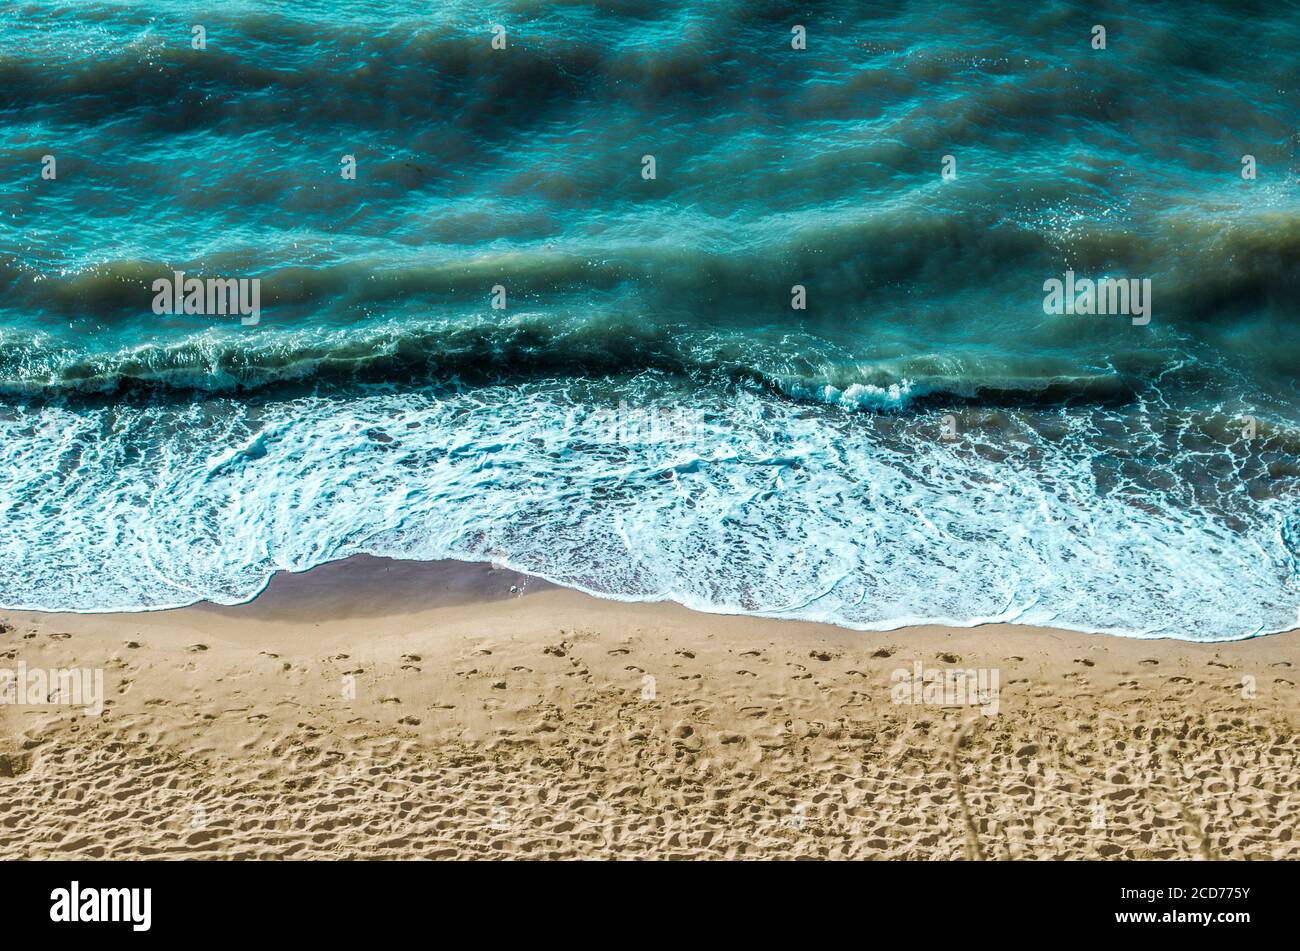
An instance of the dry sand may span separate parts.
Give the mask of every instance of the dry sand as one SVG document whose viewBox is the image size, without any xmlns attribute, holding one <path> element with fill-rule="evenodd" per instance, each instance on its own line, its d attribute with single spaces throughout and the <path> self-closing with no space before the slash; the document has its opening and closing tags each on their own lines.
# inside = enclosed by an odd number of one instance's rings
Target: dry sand
<svg viewBox="0 0 1300 951">
<path fill-rule="evenodd" d="M 1147 641 L 1011 626 L 862 633 L 822 625 L 697 614 L 675 605 L 630 605 L 598 600 L 483 566 L 406 564 L 357 559 L 277 580 L 251 605 L 123 615 L 0 614 L 0 668 L 103 668 L 107 702 L 101 717 L 65 706 L 0 705 L 0 858 L 88 857 L 325 858 L 607 857 L 1052 858 L 1300 858 L 1297 633 L 1223 644 Z M 927 669 L 998 671 L 997 707 L 893 703 L 891 675 L 918 662 Z"/>
</svg>

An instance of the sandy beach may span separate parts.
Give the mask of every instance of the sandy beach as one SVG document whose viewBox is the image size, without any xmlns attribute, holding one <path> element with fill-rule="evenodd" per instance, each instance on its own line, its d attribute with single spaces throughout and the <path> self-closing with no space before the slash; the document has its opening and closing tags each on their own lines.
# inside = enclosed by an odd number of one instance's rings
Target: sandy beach
<svg viewBox="0 0 1300 951">
<path fill-rule="evenodd" d="M 277 578 L 257 601 L 238 607 L 200 606 L 148 614 L 65 615 L 10 612 L 0 620 L 0 668 L 103 670 L 103 713 L 68 705 L 0 704 L 0 858 L 911 858 L 1297 858 L 1300 797 L 1296 633 L 1218 644 L 1138 640 L 1011 626 L 862 633 L 820 625 L 694 613 L 679 606 L 607 602 L 483 565 L 393 563 L 366 557 Z M 969 696 L 925 693 L 933 672 L 971 671 Z"/>
</svg>

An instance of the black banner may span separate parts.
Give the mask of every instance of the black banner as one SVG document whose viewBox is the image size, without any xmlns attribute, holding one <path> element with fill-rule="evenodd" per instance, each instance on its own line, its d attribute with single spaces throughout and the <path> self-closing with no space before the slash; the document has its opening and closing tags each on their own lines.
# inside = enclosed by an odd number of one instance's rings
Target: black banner
<svg viewBox="0 0 1300 951">
<path fill-rule="evenodd" d="M 155 937 L 337 939 L 378 940 L 395 929 L 441 921 L 486 922 L 492 939 L 511 933 L 537 936 L 578 927 L 583 935 L 625 939 L 652 929 L 688 928 L 684 915 L 723 936 L 766 928 L 765 919 L 795 917 L 807 929 L 869 925 L 978 943 L 1006 935 L 1008 927 L 1049 940 L 1097 935 L 1167 937 L 1180 942 L 1193 933 L 1221 942 L 1279 933 L 1289 922 L 1293 869 L 1282 863 L 917 863 L 760 867 L 758 863 L 667 870 L 649 863 L 618 863 L 610 869 L 583 862 L 541 869 L 530 863 L 80 863 L 44 862 L 1 865 L 7 938 L 30 934 L 131 939 Z M 700 937 L 695 924 L 677 938 Z"/>
</svg>

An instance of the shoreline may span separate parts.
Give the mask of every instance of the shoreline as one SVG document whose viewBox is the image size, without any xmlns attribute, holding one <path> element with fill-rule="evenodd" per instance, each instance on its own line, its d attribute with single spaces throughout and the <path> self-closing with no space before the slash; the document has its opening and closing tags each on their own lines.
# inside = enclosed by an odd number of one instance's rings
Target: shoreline
<svg viewBox="0 0 1300 951">
<path fill-rule="evenodd" d="M 0 857 L 415 858 L 467 857 L 1180 858 L 1300 858 L 1300 843 L 1285 832 L 1300 814 L 1300 705 L 1295 691 L 1300 634 L 1292 632 L 1221 643 L 1129 638 L 1006 624 L 857 631 L 821 623 L 698 613 L 676 604 L 608 601 L 485 565 L 373 561 L 339 562 L 276 579 L 251 603 L 112 615 L 0 612 L 0 667 L 102 670 L 106 697 L 102 717 L 68 705 L 0 705 L 0 791 L 14 806 L 0 833 Z M 977 675 L 985 696 L 941 693 Z"/>
<path fill-rule="evenodd" d="M 592 593 L 492 563 L 449 559 L 424 561 L 360 554 L 321 563 L 303 571 L 278 570 L 261 590 L 244 601 L 228 605 L 203 599 L 183 605 L 142 610 L 58 611 L 0 608 L 0 615 L 63 618 L 178 616 L 184 612 L 207 611 L 224 612 L 243 619 L 270 618 L 309 620 L 319 615 L 346 616 L 368 613 L 412 613 L 477 602 L 487 602 L 546 591 L 563 591 L 578 599 L 629 606 L 669 607 L 712 618 L 745 618 L 764 623 L 823 626 L 862 635 L 886 635 L 919 629 L 956 631 L 1010 628 L 1147 642 L 1167 640 L 1187 644 L 1231 644 L 1300 633 L 1300 627 L 1215 640 L 1190 640 L 1165 635 L 1151 636 L 1117 633 L 1112 628 L 1078 629 L 1054 625 L 991 620 L 962 624 L 942 620 L 906 622 L 890 628 L 857 627 L 837 622 L 768 614 L 704 610 L 670 600 L 651 601 Z"/>
</svg>

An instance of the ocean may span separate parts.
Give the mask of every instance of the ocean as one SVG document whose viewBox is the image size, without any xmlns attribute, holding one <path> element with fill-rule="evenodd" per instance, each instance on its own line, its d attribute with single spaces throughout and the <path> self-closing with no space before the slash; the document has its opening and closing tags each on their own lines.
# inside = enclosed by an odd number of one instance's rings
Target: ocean
<svg viewBox="0 0 1300 951">
<path fill-rule="evenodd" d="M 23 2 L 0 8 L 0 608 L 96 612 L 248 601 L 272 576 L 363 553 L 403 559 L 489 561 L 613 599 L 677 601 L 698 610 L 820 620 L 862 629 L 1002 621 L 1142 637 L 1227 641 L 1296 627 L 1300 592 L 1300 3 L 1228 2 L 566 2 Z M 258 281 L 257 309 L 222 308 L 186 280 Z"/>
</svg>

